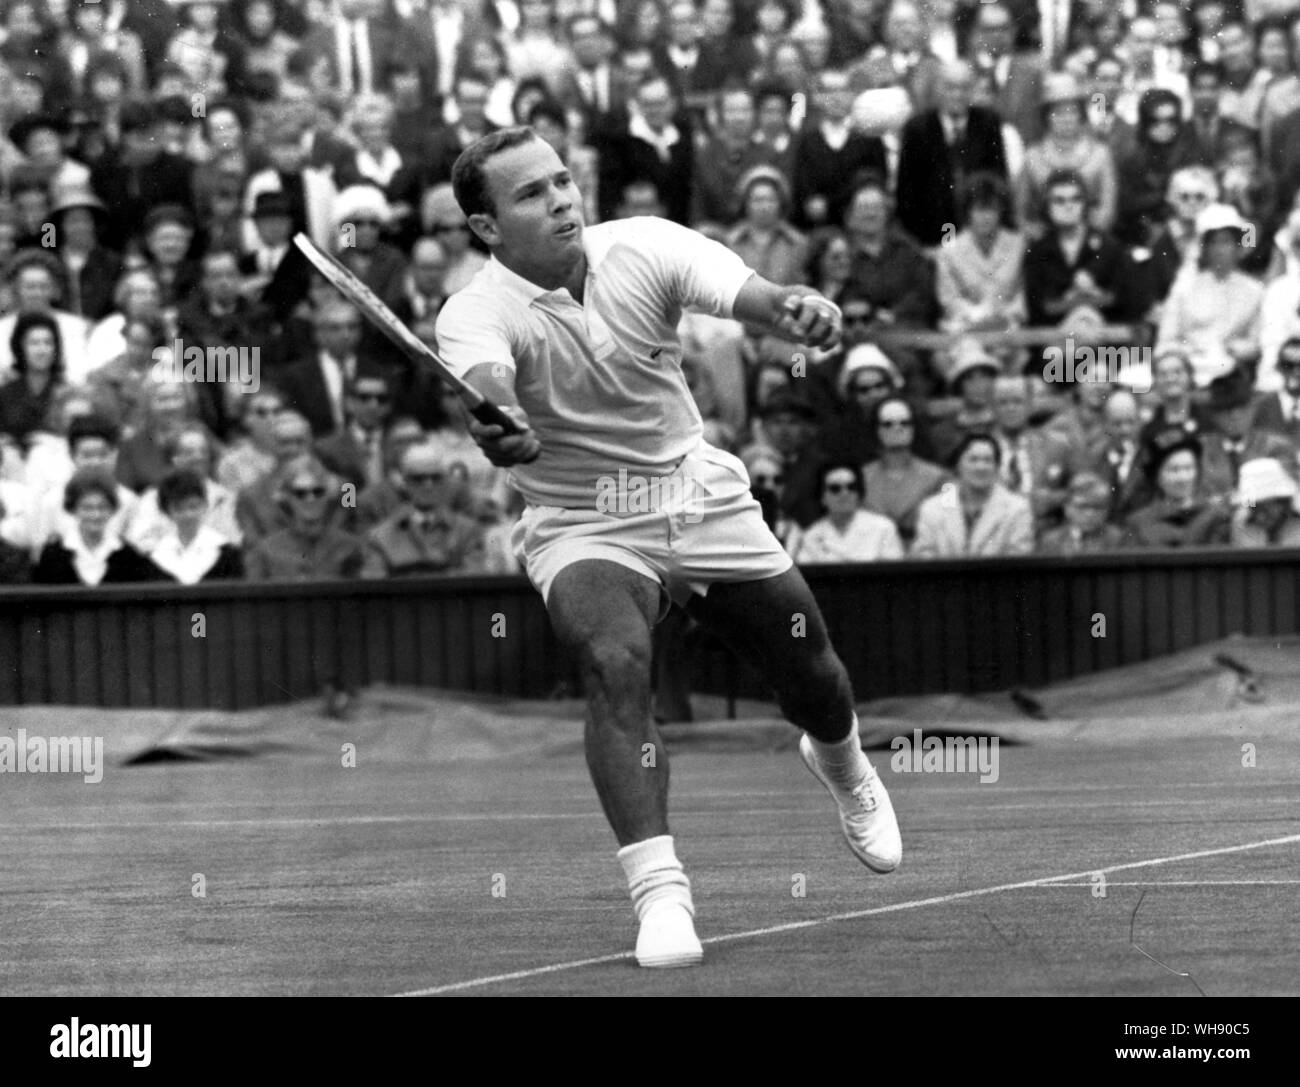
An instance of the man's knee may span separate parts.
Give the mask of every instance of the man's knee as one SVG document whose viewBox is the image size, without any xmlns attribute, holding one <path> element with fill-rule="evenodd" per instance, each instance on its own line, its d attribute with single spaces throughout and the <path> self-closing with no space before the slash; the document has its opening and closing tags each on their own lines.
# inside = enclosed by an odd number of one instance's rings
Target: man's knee
<svg viewBox="0 0 1300 1087">
<path fill-rule="evenodd" d="M 808 656 L 799 675 L 785 675 L 777 690 L 778 699 L 786 712 L 819 718 L 834 714 L 852 705 L 852 688 L 846 668 L 832 648 L 828 645 L 823 651 Z"/>
<path fill-rule="evenodd" d="M 636 636 L 622 636 L 600 633 L 581 646 L 579 657 L 584 677 L 601 693 L 613 697 L 634 695 L 648 689 L 650 676 L 651 648 L 649 639 Z"/>
</svg>

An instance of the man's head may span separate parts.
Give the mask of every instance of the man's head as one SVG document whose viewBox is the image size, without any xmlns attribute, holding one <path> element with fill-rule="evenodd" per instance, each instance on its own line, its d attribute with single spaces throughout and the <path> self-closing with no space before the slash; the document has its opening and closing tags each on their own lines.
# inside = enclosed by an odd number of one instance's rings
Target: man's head
<svg viewBox="0 0 1300 1087">
<path fill-rule="evenodd" d="M 348 301 L 329 301 L 318 309 L 314 316 L 314 329 L 317 346 L 336 359 L 344 359 L 354 355 L 360 343 L 362 331 L 362 320 L 356 308 Z"/>
<path fill-rule="evenodd" d="M 1122 389 L 1114 391 L 1107 401 L 1103 413 L 1103 429 L 1114 448 L 1126 445 L 1135 440 L 1141 423 L 1137 399 L 1131 392 Z"/>
<path fill-rule="evenodd" d="M 44 262 L 33 259 L 28 262 L 16 262 L 12 274 L 12 282 L 17 308 L 22 312 L 46 312 L 53 308 L 60 295 L 60 282 L 53 269 Z"/>
<path fill-rule="evenodd" d="M 582 262 L 583 206 L 570 172 L 553 149 L 528 128 L 509 128 L 490 134 L 467 148 L 455 162 L 452 179 L 455 196 L 475 233 L 507 267 L 542 285 L 562 285 Z"/>
<path fill-rule="evenodd" d="M 996 379 L 994 389 L 994 411 L 997 425 L 1003 432 L 1014 435 L 1024 430 L 1028 423 L 1031 403 L 1030 389 L 1026 378 L 1022 376 L 1001 376 Z"/>
<path fill-rule="evenodd" d="M 1277 368 L 1282 378 L 1285 390 L 1293 397 L 1300 396 L 1300 337 L 1292 337 L 1285 341 L 1279 350 L 1277 361 Z"/>
<path fill-rule="evenodd" d="M 69 424 L 67 437 L 69 452 L 74 469 L 94 468 L 114 472 L 116 465 L 119 431 L 115 424 L 103 416 L 92 414 L 73 418 Z"/>
<path fill-rule="evenodd" d="M 1204 166 L 1194 165 L 1177 169 L 1171 176 L 1167 192 L 1167 200 L 1176 218 L 1186 226 L 1192 227 L 1202 210 L 1219 200 L 1219 186 L 1212 170 Z"/>
<path fill-rule="evenodd" d="M 1001 3 L 979 4 L 975 20 L 975 40 L 982 49 L 992 57 L 997 58 L 1010 54 L 1014 47 L 1014 23 L 1010 11 Z"/>
<path fill-rule="evenodd" d="M 669 9 L 668 16 L 668 27 L 669 37 L 673 45 L 683 49 L 688 49 L 696 45 L 702 33 L 700 17 L 692 0 L 674 0 Z"/>
<path fill-rule="evenodd" d="M 743 88 L 728 88 L 719 95 L 719 113 L 720 131 L 723 136 L 738 143 L 746 142 L 752 137 L 756 119 L 756 114 L 753 96 L 749 91 Z"/>
<path fill-rule="evenodd" d="M 412 505 L 422 513 L 448 509 L 452 490 L 446 456 L 436 447 L 425 444 L 416 444 L 407 448 L 402 455 L 399 464 L 403 485 Z"/>
<path fill-rule="evenodd" d="M 642 80 L 635 93 L 635 102 L 638 110 L 651 129 L 657 132 L 666 128 L 671 122 L 676 109 L 676 101 L 671 87 L 667 79 L 660 74 L 654 73 Z"/>
<path fill-rule="evenodd" d="M 421 237 L 414 244 L 411 251 L 411 274 L 416 289 L 426 296 L 437 297 L 442 296 L 448 263 L 445 251 L 437 239 L 430 237 Z"/>
<path fill-rule="evenodd" d="M 1182 350 L 1164 350 L 1155 360 L 1153 370 L 1154 385 L 1157 394 L 1162 402 L 1171 403 L 1184 400 L 1194 387 L 1194 375 L 1190 358 Z"/>
<path fill-rule="evenodd" d="M 228 307 L 235 304 L 240 294 L 240 279 L 238 257 L 232 250 L 210 250 L 203 256 L 201 286 L 204 294 L 211 304 L 221 307 Z"/>
<path fill-rule="evenodd" d="M 842 122 L 847 119 L 852 109 L 853 99 L 849 75 L 845 71 L 834 69 L 827 69 L 819 75 L 817 87 L 817 105 L 826 118 L 837 123 Z"/>
<path fill-rule="evenodd" d="M 894 0 L 886 17 L 884 29 L 884 37 L 889 46 L 900 52 L 910 52 L 920 49 L 925 43 L 925 26 L 916 4 L 909 0 Z"/>
<path fill-rule="evenodd" d="M 1125 40 L 1125 51 L 1131 64 L 1140 72 L 1149 72 L 1154 63 L 1155 51 L 1158 41 L 1158 33 L 1155 21 L 1149 17 L 1141 16 L 1131 21 Z"/>
<path fill-rule="evenodd" d="M 888 228 L 891 210 L 890 200 L 881 183 L 871 183 L 859 187 L 853 196 L 845 214 L 844 227 L 855 241 L 873 241 L 882 238 Z"/>
<path fill-rule="evenodd" d="M 940 110 L 945 114 L 951 116 L 965 116 L 970 109 L 974 90 L 974 73 L 968 62 L 958 60 L 945 63 L 940 71 L 937 83 L 937 97 Z"/>
<path fill-rule="evenodd" d="M 310 424 L 306 418 L 296 411 L 284 410 L 274 417 L 272 425 L 273 453 L 278 463 L 282 465 L 310 451 L 312 444 L 312 432 Z"/>
<path fill-rule="evenodd" d="M 609 57 L 612 38 L 599 16 L 584 13 L 573 16 L 568 22 L 570 47 L 579 66 L 585 69 L 594 69 Z"/>
<path fill-rule="evenodd" d="M 1109 514 L 1111 503 L 1110 489 L 1102 478 L 1092 473 L 1079 473 L 1071 480 L 1065 507 L 1066 522 L 1086 536 L 1102 530 Z"/>
<path fill-rule="evenodd" d="M 562 159 L 568 159 L 570 129 L 568 119 L 563 108 L 553 101 L 543 100 L 532 106 L 527 115 L 527 122 L 537 135 L 553 148 Z"/>
<path fill-rule="evenodd" d="M 1189 81 L 1194 115 L 1203 118 L 1212 118 L 1218 114 L 1224 73 L 1222 65 L 1216 62 L 1200 60 L 1192 66 L 1189 75 Z"/>
<path fill-rule="evenodd" d="M 1065 231 L 1075 230 L 1085 225 L 1087 210 L 1087 192 L 1083 181 L 1074 171 L 1055 171 L 1047 180 L 1044 190 L 1046 217 L 1051 225 L 1058 230 Z"/>
<path fill-rule="evenodd" d="M 365 372 L 357 374 L 349 384 L 346 394 L 346 407 L 349 418 L 367 432 L 380 428 L 391 413 L 392 407 L 390 381 L 383 373 Z"/>
<path fill-rule="evenodd" d="M 486 127 L 486 107 L 491 89 L 483 79 L 470 75 L 465 75 L 456 81 L 454 95 L 455 101 L 460 113 L 460 124 L 471 132 L 482 132 Z"/>
<path fill-rule="evenodd" d="M 1217 35 L 1223 67 L 1226 72 L 1240 73 L 1252 70 L 1255 65 L 1255 44 L 1253 36 L 1243 23 L 1235 21 L 1225 24 Z"/>
</svg>

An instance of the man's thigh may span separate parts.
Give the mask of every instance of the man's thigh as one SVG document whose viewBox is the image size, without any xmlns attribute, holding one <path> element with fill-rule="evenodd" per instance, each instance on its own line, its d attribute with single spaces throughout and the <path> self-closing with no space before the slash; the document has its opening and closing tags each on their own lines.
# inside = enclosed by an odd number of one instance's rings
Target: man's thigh
<svg viewBox="0 0 1300 1087">
<path fill-rule="evenodd" d="M 659 614 L 662 589 L 657 581 L 616 562 L 598 559 L 585 559 L 566 565 L 555 577 L 546 598 L 548 613 L 558 638 L 567 647 L 581 649 L 601 640 L 639 649 L 649 648 L 651 630 Z"/>
<path fill-rule="evenodd" d="M 765 676 L 776 685 L 789 676 L 808 675 L 808 666 L 832 650 L 819 607 L 799 569 L 792 567 L 785 572 L 771 577 L 748 581 L 713 583 L 705 596 L 694 595 L 686 607 L 690 615 L 721 638 L 746 660 L 760 668 Z"/>
</svg>

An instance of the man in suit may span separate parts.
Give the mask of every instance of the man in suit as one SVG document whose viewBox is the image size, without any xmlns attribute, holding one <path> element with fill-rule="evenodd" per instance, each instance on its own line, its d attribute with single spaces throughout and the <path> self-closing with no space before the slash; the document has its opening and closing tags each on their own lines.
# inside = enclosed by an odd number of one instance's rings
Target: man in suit
<svg viewBox="0 0 1300 1087">
<path fill-rule="evenodd" d="M 280 502 L 281 482 L 281 468 L 297 457 L 311 451 L 312 433 L 309 423 L 298 412 L 285 410 L 277 414 L 272 422 L 272 453 L 275 459 L 275 466 L 255 483 L 240 490 L 237 494 L 235 516 L 246 547 L 250 548 L 263 539 L 287 527 L 290 523 L 288 512 Z"/>
<path fill-rule="evenodd" d="M 453 166 L 462 151 L 477 139 L 498 128 L 487 119 L 486 110 L 490 89 L 486 82 L 476 74 L 463 75 L 456 81 L 453 95 L 459 118 L 455 125 L 444 125 L 433 134 L 427 160 L 427 170 L 424 180 L 424 188 L 450 181 Z"/>
<path fill-rule="evenodd" d="M 616 217 L 617 203 L 626 186 L 636 181 L 648 181 L 654 184 L 665 207 L 668 219 L 689 226 L 693 194 L 694 148 L 691 124 L 688 115 L 679 109 L 668 79 L 662 75 L 650 74 L 638 86 L 625 123 L 596 137 L 595 145 L 600 157 L 600 207 L 602 221 Z"/>
<path fill-rule="evenodd" d="M 1281 388 L 1264 396 L 1255 406 L 1251 429 L 1281 434 L 1300 447 L 1300 337 L 1291 337 L 1284 342 L 1278 353 L 1276 369 L 1282 381 Z"/>
<path fill-rule="evenodd" d="M 856 187 L 869 174 L 883 180 L 887 177 L 886 151 L 882 140 L 852 130 L 850 119 L 853 101 L 848 74 L 828 68 L 818 76 L 817 116 L 808 120 L 798 138 L 793 159 L 793 223 L 803 229 L 840 223 Z"/>
<path fill-rule="evenodd" d="M 864 299 L 872 305 L 871 320 L 878 327 L 908 326 L 923 328 L 932 327 L 937 313 L 934 267 L 910 237 L 891 223 L 890 201 L 881 181 L 871 181 L 857 188 L 845 217 L 844 226 L 849 235 L 852 255 L 846 299 Z"/>
<path fill-rule="evenodd" d="M 1138 442 L 1141 419 L 1136 398 L 1129 390 L 1116 390 L 1109 397 L 1103 410 L 1102 435 L 1089 452 L 1084 468 L 1104 480 L 1110 490 L 1111 502 L 1109 521 L 1119 525 L 1134 511 L 1150 500 L 1151 496 L 1145 473 L 1146 454 Z"/>
<path fill-rule="evenodd" d="M 958 221 L 957 196 L 966 178 L 976 172 L 987 172 L 1006 178 L 1007 167 L 1000 120 L 994 111 L 970 105 L 974 87 L 973 71 L 965 61 L 944 65 L 938 84 L 938 107 L 913 116 L 903 128 L 898 168 L 897 195 L 899 222 L 925 247 L 937 246 Z"/>
<path fill-rule="evenodd" d="M 402 28 L 388 24 L 380 18 L 383 6 L 381 0 L 336 0 L 330 21 L 309 33 L 303 40 L 301 48 L 314 59 L 326 58 L 330 88 L 341 102 L 383 90 L 381 75 L 391 66 L 394 56 L 417 34 L 414 27 L 408 28 L 409 37 L 402 34 Z"/>
<path fill-rule="evenodd" d="M 1235 139 L 1246 138 L 1253 139 L 1254 132 L 1238 121 L 1222 116 L 1220 110 L 1221 94 L 1224 82 L 1223 67 L 1218 62 L 1198 61 L 1191 67 L 1189 78 L 1192 107 L 1191 117 L 1187 127 L 1196 162 L 1214 168 Z"/>
<path fill-rule="evenodd" d="M 385 480 L 383 431 L 392 410 L 392 386 L 387 374 L 375 371 L 364 371 L 357 374 L 348 384 L 346 392 L 346 425 L 316 442 L 316 452 L 326 466 L 354 484 L 360 492 Z"/>
<path fill-rule="evenodd" d="M 314 350 L 311 356 L 286 367 L 278 381 L 288 403 L 308 420 L 314 433 L 321 436 L 331 434 L 344 425 L 346 415 L 345 390 L 348 382 L 356 377 L 359 367 L 358 348 L 361 342 L 362 318 L 354 306 L 342 300 L 325 302 L 314 314 Z"/>
<path fill-rule="evenodd" d="M 1033 51 L 1017 51 L 1015 44 L 1015 26 L 1012 13 L 1005 4 L 996 2 L 977 5 L 972 37 L 974 64 L 991 81 L 994 93 L 993 106 L 1003 120 L 1013 125 L 1028 146 L 1042 135 L 1041 93 L 1044 70 L 1041 59 Z"/>
<path fill-rule="evenodd" d="M 310 265 L 300 251 L 291 244 L 293 232 L 293 210 L 289 198 L 282 192 L 262 192 L 255 197 L 251 218 L 256 236 L 256 245 L 240 257 L 239 270 L 244 279 L 242 289 L 250 300 L 263 306 L 279 321 L 284 321 L 307 296 L 310 283 Z"/>
<path fill-rule="evenodd" d="M 580 13 L 570 17 L 567 23 L 571 50 L 575 63 L 564 75 L 556 96 L 567 112 L 581 120 L 583 133 L 588 137 L 615 116 L 625 110 L 629 95 L 629 89 L 621 72 L 610 62 L 614 51 L 612 31 L 596 14 Z"/>
<path fill-rule="evenodd" d="M 920 12 L 913 0 L 894 0 L 889 9 L 884 26 L 883 41 L 849 69 L 850 84 L 855 93 L 888 86 L 901 86 L 906 90 L 915 111 L 923 111 L 934 105 L 941 62 L 928 50 L 925 27 Z"/>
<path fill-rule="evenodd" d="M 1260 458 L 1273 458 L 1294 476 L 1298 466 L 1296 446 L 1290 439 L 1275 431 L 1262 429 L 1256 425 L 1257 410 L 1246 382 L 1232 383 L 1218 383 L 1212 387 L 1210 407 L 1214 417 L 1216 430 L 1202 434 L 1201 480 L 1205 489 L 1212 493 L 1228 493 L 1237 491 L 1240 480 L 1241 465 Z"/>
<path fill-rule="evenodd" d="M 1000 481 L 1009 491 L 1029 498 L 1038 530 L 1053 527 L 1060 523 L 1069 483 L 1075 469 L 1069 446 L 1038 427 L 1030 427 L 1031 391 L 1028 378 L 1021 376 L 1003 376 L 996 380 L 994 391 L 995 426 L 992 433 L 1001 448 Z"/>
</svg>

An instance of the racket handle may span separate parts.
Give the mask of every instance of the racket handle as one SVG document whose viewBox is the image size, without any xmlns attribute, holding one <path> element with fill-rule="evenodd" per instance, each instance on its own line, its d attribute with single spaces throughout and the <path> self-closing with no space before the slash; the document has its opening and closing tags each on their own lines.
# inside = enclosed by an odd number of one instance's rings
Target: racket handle
<svg viewBox="0 0 1300 1087">
<path fill-rule="evenodd" d="M 485 400 L 479 404 L 469 409 L 471 414 L 480 422 L 486 425 L 494 425 L 502 427 L 506 434 L 518 434 L 523 432 L 520 427 L 496 405 Z"/>
</svg>

